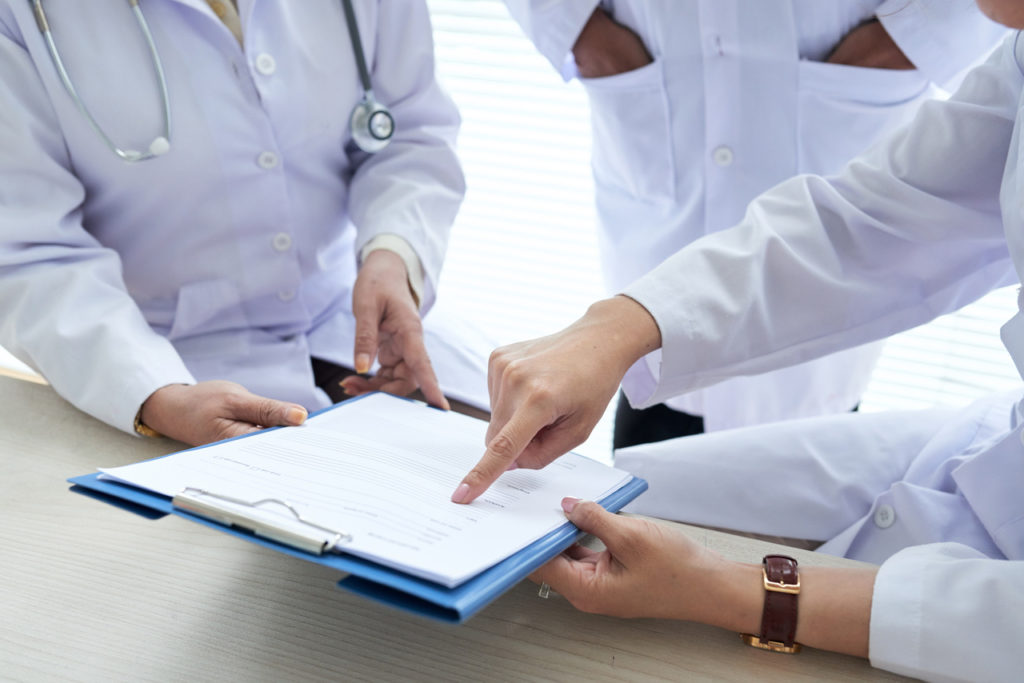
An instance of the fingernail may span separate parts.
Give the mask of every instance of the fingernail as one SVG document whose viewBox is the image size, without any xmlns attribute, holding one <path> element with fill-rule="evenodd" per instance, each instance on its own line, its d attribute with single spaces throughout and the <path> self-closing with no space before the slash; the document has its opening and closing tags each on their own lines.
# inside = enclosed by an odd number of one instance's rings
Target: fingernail
<svg viewBox="0 0 1024 683">
<path fill-rule="evenodd" d="M 561 506 L 565 514 L 567 515 L 571 514 L 573 510 L 580 501 L 580 499 L 572 497 L 565 497 L 561 502 Z"/>
<path fill-rule="evenodd" d="M 357 373 L 364 374 L 370 371 L 370 355 L 363 353 L 356 355 L 355 362 L 355 369 Z"/>
<path fill-rule="evenodd" d="M 288 422 L 295 425 L 303 424 L 307 416 L 307 412 L 303 408 L 293 407 L 288 411 L 287 418 Z"/>
<path fill-rule="evenodd" d="M 340 384 L 344 394 L 348 396 L 355 396 L 356 392 L 344 384 Z"/>
<path fill-rule="evenodd" d="M 468 496 L 470 486 L 464 482 L 457 487 L 450 500 L 455 503 L 463 503 Z"/>
</svg>

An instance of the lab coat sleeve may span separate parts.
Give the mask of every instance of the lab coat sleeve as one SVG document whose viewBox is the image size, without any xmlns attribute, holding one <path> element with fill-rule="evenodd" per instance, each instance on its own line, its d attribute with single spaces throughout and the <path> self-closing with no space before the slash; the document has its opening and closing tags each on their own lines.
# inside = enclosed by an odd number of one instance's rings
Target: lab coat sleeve
<svg viewBox="0 0 1024 683">
<path fill-rule="evenodd" d="M 1020 616 L 1024 611 L 1024 562 L 991 559 L 966 546 L 950 542 L 911 547 L 897 553 L 882 565 L 875 580 L 870 619 L 869 654 L 872 666 L 930 681 L 1018 681 L 1024 668 L 1024 621 Z"/>
<path fill-rule="evenodd" d="M 805 175 L 786 181 L 755 200 L 737 227 L 702 238 L 671 257 L 623 292 L 649 309 L 660 328 L 663 342 L 657 386 L 638 365 L 630 370 L 623 385 L 634 405 L 646 406 L 735 375 L 756 374 L 885 337 L 961 307 L 998 286 L 1017 282 L 1002 227 L 999 194 L 1022 83 L 1010 39 L 986 64 L 973 71 L 951 100 L 927 102 L 909 126 L 849 164 L 839 176 L 829 179 Z"/>
<path fill-rule="evenodd" d="M 394 136 L 385 149 L 372 155 L 353 151 L 362 158 L 350 184 L 349 201 L 350 217 L 357 229 L 357 253 L 378 234 L 392 233 L 406 240 L 419 257 L 425 278 L 421 310 L 428 311 L 433 302 L 449 233 L 465 192 L 465 181 L 455 150 L 455 142 L 461 118 L 454 104 L 436 81 L 431 26 L 425 4 L 420 0 L 389 0 L 379 3 L 376 50 L 372 57 L 371 77 L 376 97 L 390 108 L 396 124 Z"/>
<path fill-rule="evenodd" d="M 879 493 L 903 477 L 914 458 L 959 411 L 952 409 L 939 408 L 923 411 L 851 412 L 716 431 L 678 439 L 671 439 L 615 450 L 615 466 L 649 482 L 649 489 L 626 508 L 628 512 L 702 525 L 754 533 L 823 541 L 831 540 L 869 513 Z M 771 495 L 752 495 L 751 472 L 762 472 L 767 462 L 778 476 L 771 478 Z"/>
<path fill-rule="evenodd" d="M 504 0 L 511 15 L 538 50 L 567 81 L 576 76 L 575 63 L 571 56 L 571 51 L 585 24 L 599 4 L 599 0 Z"/>
<path fill-rule="evenodd" d="M 0 262 L 0 344 L 43 375 L 61 395 L 82 410 L 125 431 L 133 432 L 133 420 L 141 404 L 153 391 L 167 384 L 195 382 L 171 344 L 153 332 L 124 287 L 118 255 L 98 242 L 83 228 L 81 207 L 86 191 L 71 170 L 59 125 L 37 71 L 18 34 L 0 19 Z"/>
<path fill-rule="evenodd" d="M 974 2 L 962 2 L 958 0 L 884 0 L 875 12 L 876 16 L 902 51 L 927 78 L 939 86 L 949 86 L 958 73 L 984 59 L 1007 33 L 1007 29 L 984 16 Z"/>
</svg>

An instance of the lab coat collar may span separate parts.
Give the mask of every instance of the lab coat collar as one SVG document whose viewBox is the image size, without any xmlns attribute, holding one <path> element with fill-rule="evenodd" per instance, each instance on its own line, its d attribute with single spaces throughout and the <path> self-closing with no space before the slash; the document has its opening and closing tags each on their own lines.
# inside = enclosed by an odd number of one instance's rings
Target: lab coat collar
<svg viewBox="0 0 1024 683">
<path fill-rule="evenodd" d="M 215 21 L 220 22 L 220 20 L 214 13 L 206 0 L 163 0 L 166 2 L 170 2 L 183 5 L 204 15 Z M 238 12 L 243 28 L 243 34 L 252 13 L 253 4 L 255 0 L 238 0 Z M 229 3 L 232 0 L 222 0 Z"/>
<path fill-rule="evenodd" d="M 207 15 L 216 18 L 206 0 L 162 0 L 165 2 L 170 2 L 183 5 Z"/>
</svg>

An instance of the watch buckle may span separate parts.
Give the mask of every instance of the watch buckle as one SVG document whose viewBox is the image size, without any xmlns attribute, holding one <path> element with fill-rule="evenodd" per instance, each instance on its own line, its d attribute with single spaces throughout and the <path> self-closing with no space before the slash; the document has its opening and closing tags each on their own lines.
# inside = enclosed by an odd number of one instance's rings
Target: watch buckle
<svg viewBox="0 0 1024 683">
<path fill-rule="evenodd" d="M 765 591 L 770 591 L 791 594 L 799 594 L 801 586 L 799 576 L 797 582 L 793 584 L 773 581 L 768 578 L 767 571 L 763 566 L 762 569 L 763 583 Z"/>
<path fill-rule="evenodd" d="M 799 652 L 801 648 L 801 644 L 794 642 L 792 646 L 788 646 L 784 643 L 780 641 L 764 640 L 757 636 L 752 634 L 740 634 L 741 639 L 748 645 L 760 649 L 781 653 L 790 654 L 794 654 Z"/>
</svg>

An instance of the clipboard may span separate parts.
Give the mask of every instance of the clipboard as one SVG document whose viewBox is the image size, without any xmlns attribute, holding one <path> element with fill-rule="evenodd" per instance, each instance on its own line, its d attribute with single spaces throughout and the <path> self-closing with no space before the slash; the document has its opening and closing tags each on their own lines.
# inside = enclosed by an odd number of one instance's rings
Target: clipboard
<svg viewBox="0 0 1024 683">
<path fill-rule="evenodd" d="M 324 553 L 322 547 L 265 529 L 245 528 L 245 522 L 230 515 L 218 515 L 217 511 L 198 508 L 180 496 L 170 497 L 100 477 L 99 472 L 69 479 L 72 491 L 103 501 L 153 520 L 173 514 L 284 554 L 335 569 L 348 574 L 337 583 L 340 588 L 408 612 L 450 623 L 462 623 L 541 566 L 580 539 L 584 534 L 568 521 L 558 528 L 460 584 L 451 588 L 369 560 L 340 552 Z M 647 489 L 647 481 L 633 476 L 622 486 L 597 502 L 610 511 L 615 513 Z M 324 538 L 344 531 L 321 529 L 313 538 Z M 219 496 L 199 492 L 210 503 Z"/>
</svg>

